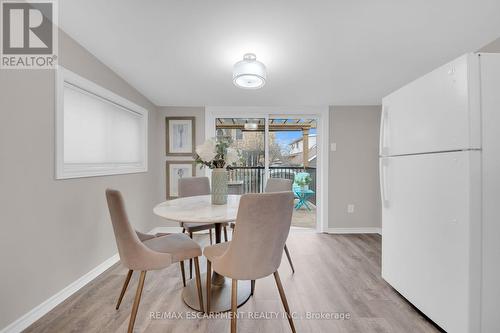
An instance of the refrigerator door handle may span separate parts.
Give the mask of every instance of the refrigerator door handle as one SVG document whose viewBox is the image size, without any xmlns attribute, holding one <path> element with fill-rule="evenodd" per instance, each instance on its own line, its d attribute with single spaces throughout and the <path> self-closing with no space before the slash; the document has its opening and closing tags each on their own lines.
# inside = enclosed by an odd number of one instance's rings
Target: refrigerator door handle
<svg viewBox="0 0 500 333">
<path fill-rule="evenodd" d="M 380 162 L 380 182 L 381 198 L 383 207 L 388 207 L 389 203 L 388 195 L 387 180 L 387 174 L 388 160 L 381 157 Z"/>
<path fill-rule="evenodd" d="M 388 111 L 389 107 L 387 106 L 383 106 L 383 108 L 381 118 L 380 140 L 380 154 L 384 156 L 389 155 L 389 150 L 387 137 L 388 117 Z"/>
</svg>

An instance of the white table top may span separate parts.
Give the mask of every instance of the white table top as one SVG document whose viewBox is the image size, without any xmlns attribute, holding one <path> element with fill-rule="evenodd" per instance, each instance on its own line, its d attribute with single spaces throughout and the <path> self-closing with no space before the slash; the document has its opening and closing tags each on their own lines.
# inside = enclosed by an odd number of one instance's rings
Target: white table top
<svg viewBox="0 0 500 333">
<path fill-rule="evenodd" d="M 180 198 L 163 202 L 154 207 L 153 211 L 157 215 L 166 219 L 180 222 L 195 223 L 219 223 L 232 222 L 236 220 L 237 212 L 241 195 L 228 195 L 227 205 L 213 205 L 211 202 L 211 195 L 202 195 L 204 196 L 199 196 Z"/>
</svg>

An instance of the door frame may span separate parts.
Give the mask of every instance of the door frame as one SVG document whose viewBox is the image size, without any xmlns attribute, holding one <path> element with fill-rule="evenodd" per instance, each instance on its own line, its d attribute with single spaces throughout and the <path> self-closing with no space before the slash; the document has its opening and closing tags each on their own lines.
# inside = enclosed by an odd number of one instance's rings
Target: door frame
<svg viewBox="0 0 500 333">
<path fill-rule="evenodd" d="M 327 232 L 328 228 L 328 200 L 329 190 L 328 186 L 329 158 L 329 106 L 279 107 L 253 107 L 210 106 L 205 108 L 205 139 L 214 138 L 216 134 L 215 125 L 216 118 L 262 118 L 266 119 L 266 126 L 265 131 L 266 139 L 269 130 L 268 125 L 268 119 L 273 117 L 284 116 L 293 117 L 300 116 L 304 118 L 315 118 L 318 124 L 317 131 L 317 143 L 319 153 L 317 159 L 317 196 L 317 215 L 316 232 Z M 265 144 L 266 170 L 268 170 L 268 146 Z M 327 184 L 322 186 L 319 184 Z"/>
</svg>

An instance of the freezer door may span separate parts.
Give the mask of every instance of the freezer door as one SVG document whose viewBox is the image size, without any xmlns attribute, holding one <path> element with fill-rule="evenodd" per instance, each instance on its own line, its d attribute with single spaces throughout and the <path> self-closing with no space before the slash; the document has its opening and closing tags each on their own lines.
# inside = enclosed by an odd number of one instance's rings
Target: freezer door
<svg viewBox="0 0 500 333">
<path fill-rule="evenodd" d="M 446 331 L 455 333 L 480 332 L 469 328 L 477 324 L 477 318 L 471 320 L 469 313 L 471 284 L 479 281 L 470 277 L 470 254 L 471 234 L 478 235 L 470 230 L 480 223 L 471 216 L 478 213 L 471 202 L 480 198 L 479 194 L 472 195 L 471 183 L 474 177 L 479 177 L 479 166 L 480 151 L 416 155 L 382 158 L 380 171 L 383 202 L 382 217 L 382 277 L 414 305 Z"/>
<path fill-rule="evenodd" d="M 435 70 L 400 89 L 383 99 L 383 107 L 381 121 L 380 152 L 382 156 L 458 150 L 473 148 L 480 148 L 480 116 L 478 98 L 478 63 L 477 56 L 467 55 Z"/>
</svg>

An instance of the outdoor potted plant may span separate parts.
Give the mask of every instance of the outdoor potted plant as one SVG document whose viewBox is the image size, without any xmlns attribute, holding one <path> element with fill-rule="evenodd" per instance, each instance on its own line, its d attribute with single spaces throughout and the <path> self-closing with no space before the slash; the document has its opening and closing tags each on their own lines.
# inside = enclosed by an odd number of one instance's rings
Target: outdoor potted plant
<svg viewBox="0 0 500 333">
<path fill-rule="evenodd" d="M 307 173 L 300 173 L 296 175 L 295 180 L 296 185 L 300 187 L 302 191 L 308 190 L 309 188 L 309 186 L 312 181 L 312 180 L 311 176 Z"/>
<path fill-rule="evenodd" d="M 238 150 L 230 147 L 231 142 L 230 138 L 224 137 L 223 138 L 211 139 L 206 140 L 203 144 L 196 147 L 196 163 L 202 166 L 212 169 L 211 181 L 212 203 L 222 205 L 227 203 L 228 187 L 228 170 L 240 160 L 240 154 Z"/>
</svg>

